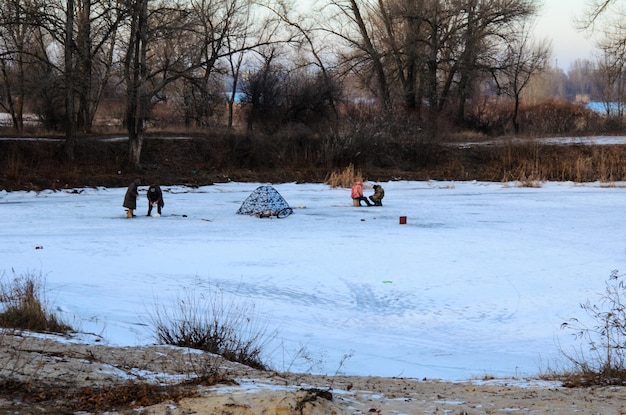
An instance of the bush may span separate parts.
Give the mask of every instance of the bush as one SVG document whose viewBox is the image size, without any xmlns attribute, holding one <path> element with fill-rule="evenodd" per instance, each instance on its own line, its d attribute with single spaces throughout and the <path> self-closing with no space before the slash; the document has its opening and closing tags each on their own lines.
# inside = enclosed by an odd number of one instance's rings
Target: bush
<svg viewBox="0 0 626 415">
<path fill-rule="evenodd" d="M 580 351 L 573 355 L 564 352 L 566 357 L 574 366 L 574 370 L 570 376 L 579 378 L 576 384 L 616 384 L 623 385 L 626 381 L 626 285 L 618 271 L 614 269 L 606 285 L 606 290 L 597 304 L 588 300 L 580 306 L 588 315 L 593 323 L 591 328 L 575 317 L 562 324 L 562 328 L 573 330 L 576 338 L 587 343 L 588 351 Z"/>
<path fill-rule="evenodd" d="M 48 306 L 42 295 L 43 289 L 42 277 L 29 274 L 22 276 L 16 277 L 8 281 L 4 278 L 0 278 L 0 302 L 3 306 L 0 315 L 0 327 L 40 332 L 67 333 L 75 330 L 50 311 Z"/>
<path fill-rule="evenodd" d="M 256 325 L 254 317 L 254 308 L 251 304 L 234 300 L 226 302 L 222 293 L 214 290 L 210 290 L 207 294 L 197 294 L 186 291 L 183 297 L 178 297 L 173 307 L 159 307 L 154 314 L 148 314 L 156 332 L 155 337 L 160 344 L 165 344 L 196 349 L 219 355 L 230 361 L 238 362 L 257 369 L 266 370 L 267 366 L 263 361 L 263 355 L 265 346 L 271 338 L 266 332 L 264 327 Z"/>
</svg>

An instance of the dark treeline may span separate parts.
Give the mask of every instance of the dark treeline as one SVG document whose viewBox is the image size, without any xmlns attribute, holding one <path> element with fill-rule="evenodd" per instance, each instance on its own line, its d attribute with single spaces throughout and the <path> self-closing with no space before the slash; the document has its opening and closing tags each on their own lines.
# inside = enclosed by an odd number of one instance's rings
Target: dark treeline
<svg viewBox="0 0 626 415">
<path fill-rule="evenodd" d="M 486 136 L 507 135 L 584 134 L 621 129 L 621 118 L 599 117 L 557 92 L 540 96 L 557 85 L 558 72 L 549 67 L 550 47 L 546 42 L 532 38 L 530 28 L 539 6 L 532 0 L 489 1 L 485 0 L 321 0 L 306 8 L 298 0 L 126 0 L 121 2 L 109 0 L 0 0 L 0 105 L 10 120 L 10 135 L 54 134 L 63 138 L 62 149 L 55 151 L 55 159 L 77 164 L 85 154 L 76 150 L 79 142 L 94 135 L 114 133 L 128 137 L 124 160 L 135 168 L 142 168 L 145 137 L 158 133 L 176 133 L 190 136 L 231 138 L 236 146 L 256 146 L 258 142 L 278 142 L 276 153 L 295 160 L 310 157 L 327 170 L 355 160 L 351 150 L 359 152 L 361 158 L 381 154 L 386 158 L 415 153 L 414 143 L 441 144 L 464 134 Z M 617 85 L 598 81 L 582 87 L 579 95 L 598 96 Z M 599 67 L 579 66 L 570 78 L 569 87 L 584 79 L 581 73 L 607 74 Z M 297 148 L 283 145 L 285 137 L 305 143 Z M 236 150 L 243 159 L 236 162 L 244 165 L 248 152 Z M 405 160 L 420 160 L 426 156 L 415 154 Z M 251 165 L 261 165 L 272 157 L 257 160 Z M 354 150 L 353 142 L 363 143 L 361 150 Z M 309 146 L 319 148 L 312 157 Z M 219 153 L 206 156 L 217 160 Z"/>
<path fill-rule="evenodd" d="M 365 180 L 377 181 L 400 180 L 459 180 L 516 181 L 529 186 L 538 186 L 544 180 L 581 182 L 600 181 L 608 184 L 626 180 L 626 145 L 549 145 L 533 139 L 515 140 L 504 139 L 470 144 L 471 139 L 484 140 L 484 135 L 466 134 L 449 136 L 462 141 L 443 143 L 420 139 L 420 135 L 400 133 L 406 124 L 384 121 L 384 128 L 373 119 L 371 123 L 355 123 L 351 134 L 339 136 L 314 135 L 299 129 L 287 130 L 271 135 L 260 134 L 253 137 L 242 133 L 215 132 L 186 138 L 148 135 L 145 140 L 140 167 L 127 162 L 128 141 L 79 139 L 75 148 L 76 158 L 71 164 L 59 162 L 58 156 L 62 149 L 62 141 L 0 140 L 0 163 L 3 167 L 0 177 L 0 188 L 8 191 L 17 190 L 69 189 L 95 186 L 124 187 L 138 176 L 145 183 L 198 186 L 230 181 L 279 182 L 327 182 L 330 176 L 353 166 Z"/>
</svg>

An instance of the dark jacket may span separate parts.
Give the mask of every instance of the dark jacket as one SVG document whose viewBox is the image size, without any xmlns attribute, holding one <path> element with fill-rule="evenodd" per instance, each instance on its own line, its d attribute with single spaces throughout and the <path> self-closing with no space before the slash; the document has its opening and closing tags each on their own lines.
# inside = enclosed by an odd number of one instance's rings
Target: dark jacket
<svg viewBox="0 0 626 415">
<path fill-rule="evenodd" d="M 158 201 L 158 205 L 161 209 L 164 205 L 162 191 L 159 185 L 151 185 L 148 190 L 147 193 L 147 197 L 150 204 L 152 204 Z"/>
<path fill-rule="evenodd" d="M 139 180 L 135 180 L 129 185 L 124 198 L 123 207 L 132 210 L 136 209 L 136 202 L 139 195 L 137 188 L 140 182 Z"/>
</svg>

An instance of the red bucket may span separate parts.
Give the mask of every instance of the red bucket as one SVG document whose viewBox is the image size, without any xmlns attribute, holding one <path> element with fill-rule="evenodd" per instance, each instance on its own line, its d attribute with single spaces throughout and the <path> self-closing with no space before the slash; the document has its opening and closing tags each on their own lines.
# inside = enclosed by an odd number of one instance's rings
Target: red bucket
<svg viewBox="0 0 626 415">
<path fill-rule="evenodd" d="M 407 217 L 405 216 L 400 216 L 399 219 L 399 224 L 406 224 L 407 222 Z"/>
</svg>

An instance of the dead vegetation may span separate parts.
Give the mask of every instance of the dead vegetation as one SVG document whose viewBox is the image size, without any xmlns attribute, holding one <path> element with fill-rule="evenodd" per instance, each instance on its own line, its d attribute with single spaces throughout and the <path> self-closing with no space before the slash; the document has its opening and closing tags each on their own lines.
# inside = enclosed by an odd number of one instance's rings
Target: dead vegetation
<svg viewBox="0 0 626 415">
<path fill-rule="evenodd" d="M 302 155 L 290 157 L 283 150 L 293 145 L 291 137 L 271 137 L 255 140 L 253 144 L 243 137 L 190 137 L 186 139 L 169 140 L 153 137 L 144 144 L 141 168 L 130 167 L 125 161 L 125 142 L 89 141 L 78 143 L 76 161 L 68 167 L 55 156 L 59 144 L 54 142 L 0 141 L 0 163 L 7 167 L 0 175 L 0 188 L 9 191 L 77 188 L 88 187 L 125 187 L 137 176 L 147 183 L 199 186 L 231 181 L 280 183 L 285 182 L 323 182 L 345 186 L 345 182 L 360 178 L 366 181 L 413 180 L 473 180 L 503 182 L 514 181 L 537 183 L 544 181 L 604 182 L 609 183 L 626 180 L 626 145 L 545 144 L 535 140 L 509 140 L 471 145 L 460 143 L 441 144 L 418 142 L 403 144 L 399 142 L 380 143 L 373 147 L 355 142 L 346 145 L 332 162 L 323 161 L 322 141 L 311 140 Z M 292 148 L 287 153 L 299 155 L 299 150 Z M 278 152 L 272 150 L 277 147 L 284 149 Z"/>
<path fill-rule="evenodd" d="M 0 352 L 0 396 L 23 405 L 43 404 L 48 413 L 72 413 L 78 411 L 107 411 L 111 409 L 154 405 L 167 400 L 175 400 L 195 396 L 197 386 L 229 382 L 221 366 L 224 359 L 234 353 L 239 360 L 247 357 L 246 363 L 262 365 L 259 359 L 263 346 L 241 336 L 241 321 L 247 321 L 246 309 L 236 309 L 240 314 L 235 314 L 229 309 L 214 316 L 210 323 L 219 329 L 219 343 L 235 346 L 208 350 L 201 344 L 176 344 L 182 347 L 194 348 L 215 353 L 170 353 L 166 356 L 153 355 L 146 361 L 147 352 L 139 357 L 132 353 L 113 362 L 101 352 L 102 348 L 86 346 L 73 348 L 46 342 L 40 338 L 33 337 L 27 332 L 51 333 L 67 336 L 68 342 L 76 332 L 71 326 L 63 322 L 51 309 L 45 298 L 44 279 L 41 275 L 28 274 L 20 276 L 4 277 L 0 280 Z M 208 339 L 210 326 L 194 324 L 206 317 L 183 308 L 186 314 L 181 315 L 185 327 L 191 325 L 196 335 Z M 58 364 L 69 360 L 75 363 L 69 373 L 58 372 Z M 215 312 L 222 304 L 214 297 L 209 304 Z M 159 315 L 162 331 L 165 324 L 175 324 Z M 178 377 L 168 378 L 170 373 L 183 374 Z M 82 378 L 71 372 L 77 370 L 83 373 Z M 144 373 L 154 373 L 154 380 Z M 228 320 L 223 313 L 232 313 Z M 55 376 L 50 376 L 49 371 L 56 372 Z"/>
<path fill-rule="evenodd" d="M 199 350 L 220 356 L 230 361 L 241 363 L 256 369 L 267 370 L 268 366 L 265 362 L 266 345 L 276 334 L 267 333 L 265 328 L 257 323 L 259 319 L 254 310 L 254 305 L 242 299 L 226 299 L 219 287 L 211 287 L 200 294 L 186 290 L 176 298 L 173 304 L 165 304 L 157 307 L 156 311 L 150 313 L 150 322 L 155 332 L 157 343 Z M 208 366 L 198 367 L 197 377 L 211 377 L 219 372 L 219 361 L 212 362 Z"/>
<path fill-rule="evenodd" d="M 339 187 L 346 188 L 350 188 L 354 183 L 358 181 L 363 182 L 363 174 L 359 171 L 355 171 L 354 167 L 351 163 L 349 166 L 344 169 L 340 171 L 335 171 L 331 173 L 327 177 L 324 182 L 330 186 L 334 188 Z"/>
<path fill-rule="evenodd" d="M 0 276 L 0 304 L 3 308 L 0 312 L 0 327 L 6 328 L 48 333 L 67 333 L 75 331 L 70 325 L 62 321 L 51 309 L 45 298 L 44 291 L 44 280 L 41 275 L 28 274 L 19 276 L 8 277 L 4 275 Z"/>
<path fill-rule="evenodd" d="M 556 145 L 543 143 L 536 137 L 620 134 L 621 130 L 609 126 L 603 117 L 579 105 L 548 100 L 535 106 L 523 106 L 520 110 L 521 136 L 510 137 L 507 129 L 509 109 L 488 106 L 472 116 L 472 121 L 463 130 L 444 120 L 434 128 L 427 128 L 418 114 L 381 112 L 370 106 L 347 106 L 341 118 L 332 123 L 325 122 L 309 125 L 288 123 L 270 131 L 251 133 L 218 125 L 211 129 L 193 128 L 167 122 L 167 127 L 153 126 L 146 133 L 139 164 L 130 163 L 128 137 L 125 131 L 103 129 L 77 138 L 72 163 L 64 160 L 62 135 L 29 129 L 28 136 L 0 140 L 0 188 L 8 191 L 77 188 L 94 186 L 125 187 L 137 176 L 151 183 L 198 186 L 230 181 L 281 182 L 344 182 L 349 179 L 340 177 L 352 170 L 354 179 L 374 181 L 405 180 L 462 180 L 539 182 L 544 181 L 609 182 L 626 180 L 626 145 Z M 0 129 L 0 133 L 9 138 L 12 130 Z"/>
<path fill-rule="evenodd" d="M 5 400 L 15 409 L 12 413 L 30 414 L 36 406 L 38 413 L 54 414 L 83 412 L 98 413 L 135 407 L 150 406 L 166 401 L 173 401 L 196 396 L 198 387 L 234 383 L 227 376 L 225 369 L 208 376 L 197 376 L 196 368 L 200 366 L 213 365 L 218 357 L 209 354 L 189 353 L 182 349 L 152 347 L 136 348 L 113 348 L 96 345 L 74 344 L 68 339 L 49 337 L 34 337 L 26 333 L 12 332 L 1 332 L 0 341 L 0 401 Z"/>
</svg>

